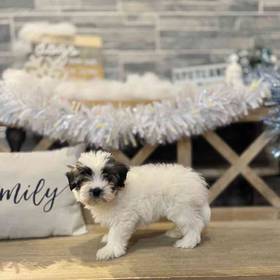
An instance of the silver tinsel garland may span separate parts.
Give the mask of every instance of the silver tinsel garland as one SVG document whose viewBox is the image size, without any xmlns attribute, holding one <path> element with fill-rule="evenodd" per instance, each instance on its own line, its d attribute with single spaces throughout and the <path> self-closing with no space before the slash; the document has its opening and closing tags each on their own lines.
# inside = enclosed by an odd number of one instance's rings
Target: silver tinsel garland
<svg viewBox="0 0 280 280">
<path fill-rule="evenodd" d="M 271 106 L 272 108 L 269 113 L 264 120 L 264 122 L 266 125 L 270 134 L 273 136 L 273 140 L 271 144 L 271 151 L 274 157 L 280 159 L 280 74 L 274 71 L 269 70 L 271 71 L 262 74 L 264 80 L 266 80 L 270 87 L 271 94 L 271 98 L 267 101 L 267 105 Z"/>
<path fill-rule="evenodd" d="M 76 112 L 70 102 L 52 97 L 52 84 L 54 80 L 48 79 L 32 86 L 32 88 L 22 88 L 4 80 L 0 81 L 0 121 L 8 125 L 17 125 L 54 139 L 58 139 L 72 143 L 84 142 L 89 144 L 93 144 L 97 147 L 118 149 L 127 145 L 137 145 L 137 139 L 142 139 L 144 143 L 154 144 L 171 143 L 185 136 L 197 135 L 227 124 L 247 114 L 250 110 L 261 106 L 265 97 L 269 94 L 268 87 L 260 80 L 249 87 L 241 86 L 235 87 L 223 85 L 210 90 L 200 90 L 193 98 L 184 93 L 178 94 L 176 98 L 160 101 L 145 105 L 139 105 L 132 107 L 124 107 L 118 108 L 111 105 L 100 105 L 90 108 L 83 106 Z"/>
</svg>

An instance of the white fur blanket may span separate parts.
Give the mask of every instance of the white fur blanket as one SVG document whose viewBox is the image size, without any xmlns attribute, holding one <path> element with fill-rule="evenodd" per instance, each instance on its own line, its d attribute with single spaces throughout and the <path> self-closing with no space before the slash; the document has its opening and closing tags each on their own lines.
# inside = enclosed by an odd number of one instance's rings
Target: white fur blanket
<svg viewBox="0 0 280 280">
<path fill-rule="evenodd" d="M 198 87 L 194 84 L 188 83 L 184 85 L 175 85 L 168 81 L 159 79 L 156 75 L 149 73 L 142 76 L 136 75 L 129 75 L 125 82 L 110 80 L 104 80 L 82 81 L 78 80 L 74 81 L 64 80 L 57 80 L 49 78 L 50 77 L 39 78 L 22 70 L 9 69 L 3 73 L 3 79 L 18 88 L 18 92 L 25 88 L 30 91 L 35 87 L 40 87 L 42 91 L 50 97 L 60 98 L 74 100 L 106 100 L 104 101 L 117 100 L 121 101 L 128 100 L 160 100 L 172 98 L 183 92 L 189 96 L 193 96 L 198 91 Z"/>
</svg>

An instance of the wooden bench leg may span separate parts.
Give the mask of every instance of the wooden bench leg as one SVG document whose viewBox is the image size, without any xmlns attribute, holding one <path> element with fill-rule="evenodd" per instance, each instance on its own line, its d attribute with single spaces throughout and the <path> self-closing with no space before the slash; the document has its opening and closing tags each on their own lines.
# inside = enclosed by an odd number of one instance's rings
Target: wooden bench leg
<svg viewBox="0 0 280 280">
<path fill-rule="evenodd" d="M 1 123 L 0 125 L 0 138 L 5 141 L 2 142 L 4 143 L 0 143 L 0 152 L 10 152 L 10 149 L 8 145 L 7 140 L 4 140 L 6 137 L 6 128 L 7 130 L 6 126 L 1 126 Z"/>
<path fill-rule="evenodd" d="M 54 140 L 50 140 L 49 138 L 43 138 L 43 139 L 39 141 L 39 142 L 35 147 L 33 150 L 33 151 L 37 151 L 46 150 L 54 143 Z"/>
<path fill-rule="evenodd" d="M 184 166 L 192 166 L 192 147 L 191 138 L 183 138 L 177 141 L 177 161 L 178 163 L 183 165 Z"/>
<path fill-rule="evenodd" d="M 247 148 L 245 152 L 240 156 L 233 151 L 216 133 L 210 131 L 205 134 L 204 137 L 220 154 L 232 164 L 230 168 L 217 180 L 211 188 L 210 193 L 210 202 L 212 202 L 228 185 L 237 175 L 241 173 L 252 185 L 255 189 L 259 191 L 272 205 L 276 207 L 280 207 L 280 198 L 248 165 L 257 154 L 268 144 L 273 137 L 264 132 Z"/>
<path fill-rule="evenodd" d="M 0 152 L 10 152 L 10 149 L 5 145 L 1 143 L 0 146 Z"/>
</svg>

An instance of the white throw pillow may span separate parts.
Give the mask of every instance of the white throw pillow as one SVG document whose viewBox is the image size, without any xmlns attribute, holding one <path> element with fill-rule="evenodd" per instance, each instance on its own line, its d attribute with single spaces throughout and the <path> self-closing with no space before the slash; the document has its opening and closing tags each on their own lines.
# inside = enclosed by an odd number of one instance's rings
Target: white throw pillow
<svg viewBox="0 0 280 280">
<path fill-rule="evenodd" d="M 67 169 L 66 164 L 73 164 L 85 147 L 81 146 L 66 148 L 53 151 L 31 152 L 9 153 L 0 153 L 0 239 L 7 239 L 37 237 L 44 237 L 58 235 L 77 235 L 85 233 L 86 229 L 82 215 L 81 210 L 68 186 L 66 175 Z"/>
</svg>

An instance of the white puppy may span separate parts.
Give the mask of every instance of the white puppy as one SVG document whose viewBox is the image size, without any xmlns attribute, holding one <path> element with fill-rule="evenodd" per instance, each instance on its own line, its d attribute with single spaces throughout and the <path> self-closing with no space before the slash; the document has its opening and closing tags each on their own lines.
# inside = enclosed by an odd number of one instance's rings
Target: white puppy
<svg viewBox="0 0 280 280">
<path fill-rule="evenodd" d="M 97 260 L 106 260 L 122 256 L 126 253 L 127 245 L 130 238 L 137 226 L 154 222 L 164 217 L 176 224 L 176 228 L 166 233 L 171 237 L 182 237 L 174 245 L 180 248 L 193 248 L 200 243 L 202 230 L 210 220 L 210 210 L 208 202 L 208 192 L 204 179 L 189 168 L 174 164 L 151 164 L 130 168 L 114 160 L 110 153 L 102 151 L 83 153 L 75 166 L 70 166 L 71 170 L 66 174 L 70 185 L 78 201 L 85 205 L 91 212 L 95 221 L 109 228 L 109 233 L 103 237 L 102 241 L 108 243 L 101 249 L 97 251 Z"/>
</svg>

